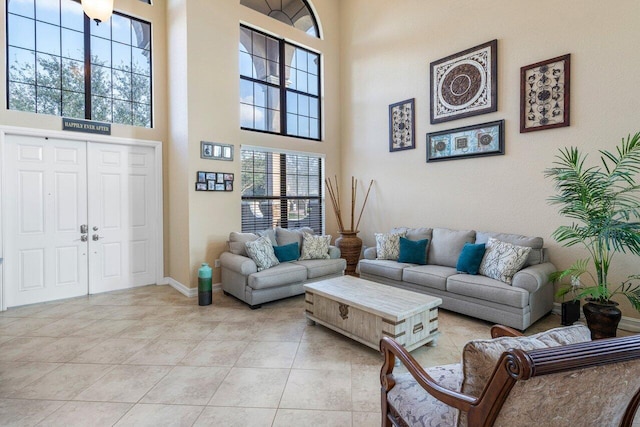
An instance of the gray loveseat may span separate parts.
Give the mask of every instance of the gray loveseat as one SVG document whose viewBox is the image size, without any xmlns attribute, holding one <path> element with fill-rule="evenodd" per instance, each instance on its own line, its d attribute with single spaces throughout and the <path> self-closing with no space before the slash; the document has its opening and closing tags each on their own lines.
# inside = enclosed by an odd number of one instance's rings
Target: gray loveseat
<svg viewBox="0 0 640 427">
<path fill-rule="evenodd" d="M 257 265 L 247 254 L 245 243 L 258 239 L 259 234 L 231 232 L 228 243 L 229 250 L 220 256 L 221 276 L 221 284 L 225 294 L 231 295 L 247 303 L 253 309 L 258 308 L 264 303 L 305 293 L 303 285 L 307 283 L 343 275 L 346 267 L 346 261 L 340 257 L 340 250 L 333 246 L 329 246 L 328 259 L 319 259 L 299 260 L 284 262 L 272 267 L 259 271 Z M 274 246 L 282 246 L 297 242 L 302 247 L 304 231 L 314 233 L 310 228 L 302 228 L 293 230 L 278 228 L 258 233 L 269 238 Z"/>
<path fill-rule="evenodd" d="M 361 278 L 442 298 L 442 308 L 496 323 L 523 330 L 552 310 L 554 299 L 554 291 L 553 284 L 549 282 L 549 275 L 557 269 L 548 261 L 542 238 L 500 233 L 465 230 L 451 230 L 443 228 L 396 228 L 390 232 L 406 232 L 406 238 L 415 241 L 425 239 L 429 240 L 426 266 L 389 260 L 376 259 L 376 247 L 365 248 L 364 257 L 359 263 L 359 270 Z M 486 243 L 491 237 L 501 241 L 532 248 L 522 269 L 513 276 L 511 284 L 481 275 L 462 274 L 457 272 L 456 265 L 465 243 Z"/>
</svg>

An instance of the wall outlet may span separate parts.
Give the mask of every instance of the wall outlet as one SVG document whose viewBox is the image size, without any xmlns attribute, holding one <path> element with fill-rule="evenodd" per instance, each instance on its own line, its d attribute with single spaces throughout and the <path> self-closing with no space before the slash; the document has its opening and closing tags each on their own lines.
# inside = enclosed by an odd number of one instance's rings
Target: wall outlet
<svg viewBox="0 0 640 427">
<path fill-rule="evenodd" d="M 220 268 L 220 260 L 218 259 L 217 258 L 214 262 L 215 269 L 216 268 Z"/>
</svg>

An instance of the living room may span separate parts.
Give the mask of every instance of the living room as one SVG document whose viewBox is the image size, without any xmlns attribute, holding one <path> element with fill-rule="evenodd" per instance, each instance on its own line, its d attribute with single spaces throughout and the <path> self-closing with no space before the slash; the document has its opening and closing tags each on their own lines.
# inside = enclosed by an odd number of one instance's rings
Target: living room
<svg viewBox="0 0 640 427">
<path fill-rule="evenodd" d="M 565 221 L 548 201 L 553 194 L 553 183 L 543 175 L 562 147 L 578 146 L 595 162 L 599 149 L 612 150 L 621 139 L 640 130 L 635 117 L 640 90 L 636 83 L 640 57 L 635 43 L 640 37 L 636 21 L 640 7 L 634 0 L 625 0 L 610 4 L 592 1 L 538 2 L 534 5 L 504 0 L 478 2 L 446 1 L 310 0 L 322 37 L 315 38 L 231 0 L 206 1 L 160 0 L 147 4 L 138 0 L 115 0 L 115 9 L 153 24 L 153 127 L 111 125 L 112 138 L 161 142 L 162 174 L 162 282 L 192 297 L 197 294 L 198 269 L 203 261 L 213 266 L 213 284 L 220 284 L 220 269 L 214 263 L 226 249 L 230 231 L 241 231 L 241 150 L 243 146 L 323 155 L 325 177 L 338 176 L 344 189 L 353 175 L 363 183 L 374 182 L 359 230 L 365 246 L 375 246 L 374 234 L 399 226 L 487 230 L 543 237 L 553 264 L 564 269 L 585 254 L 579 247 L 564 248 L 550 236 Z M 320 142 L 242 129 L 239 109 L 238 42 L 241 24 L 300 44 L 322 55 L 322 122 Z M 439 124 L 430 124 L 430 63 L 435 61 L 497 38 L 497 111 Z M 567 54 L 571 54 L 571 83 L 570 126 L 520 134 L 520 67 Z M 504 119 L 504 155 L 426 163 L 426 134 Z M 415 149 L 389 152 L 389 105 L 413 98 L 415 102 Z M 5 133 L 19 128 L 60 137 L 60 117 L 2 109 L 0 119 Z M 207 192 L 193 190 L 199 170 L 235 174 L 235 191 Z M 236 153 L 233 163 L 201 159 L 201 140 L 233 145 Z M 637 257 L 620 253 L 610 274 L 614 283 L 636 273 Z M 623 316 L 621 330 L 640 332 L 640 317 L 625 299 L 619 301 Z M 488 327 L 454 316 L 442 326 L 457 331 L 457 321 L 471 332 L 465 339 L 488 333 Z M 267 316 L 259 311 L 233 311 L 237 322 L 259 322 Z M 338 223 L 326 203 L 325 233 L 337 237 Z M 293 314 L 297 300 L 280 302 L 277 317 L 282 321 Z M 218 293 L 209 311 L 238 309 L 233 302 L 222 302 Z M 434 365 L 460 351 L 458 341 L 443 345 L 448 356 L 430 360 Z M 164 289 L 156 305 L 164 298 L 175 301 Z M 183 304 L 179 303 L 169 311 L 182 312 Z M 154 328 L 170 326 L 163 318 Z M 115 295 L 110 303 L 128 299 Z M 358 187 L 358 196 L 361 201 L 365 188 Z M 6 78 L 2 90 L 8 91 Z"/>
</svg>

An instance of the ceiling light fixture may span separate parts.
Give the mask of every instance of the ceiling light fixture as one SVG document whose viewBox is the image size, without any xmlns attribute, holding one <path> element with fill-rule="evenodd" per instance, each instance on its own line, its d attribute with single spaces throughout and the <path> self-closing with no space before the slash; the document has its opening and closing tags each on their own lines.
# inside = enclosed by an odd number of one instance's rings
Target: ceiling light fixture
<svg viewBox="0 0 640 427">
<path fill-rule="evenodd" d="M 82 0 L 81 2 L 84 13 L 91 19 L 93 19 L 98 24 L 102 22 L 108 21 L 113 11 L 113 0 Z"/>
</svg>

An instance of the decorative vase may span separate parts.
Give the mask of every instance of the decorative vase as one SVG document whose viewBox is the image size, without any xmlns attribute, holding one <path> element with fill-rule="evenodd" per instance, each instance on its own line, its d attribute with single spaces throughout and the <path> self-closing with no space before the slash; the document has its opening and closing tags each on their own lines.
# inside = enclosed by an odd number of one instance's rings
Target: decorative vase
<svg viewBox="0 0 640 427">
<path fill-rule="evenodd" d="M 350 275 L 356 275 L 355 271 L 360 258 L 362 246 L 362 240 L 357 235 L 359 231 L 352 231 L 347 230 L 343 231 L 339 231 L 340 236 L 335 241 L 335 246 L 339 248 L 341 252 L 341 258 L 345 259 L 347 264 L 345 274 Z"/>
<path fill-rule="evenodd" d="M 618 325 L 621 319 L 621 311 L 617 308 L 618 303 L 611 301 L 604 303 L 598 302 L 587 298 L 587 303 L 583 305 L 583 312 L 587 321 L 587 325 L 591 333 L 591 340 L 616 337 L 616 333 Z"/>
</svg>

